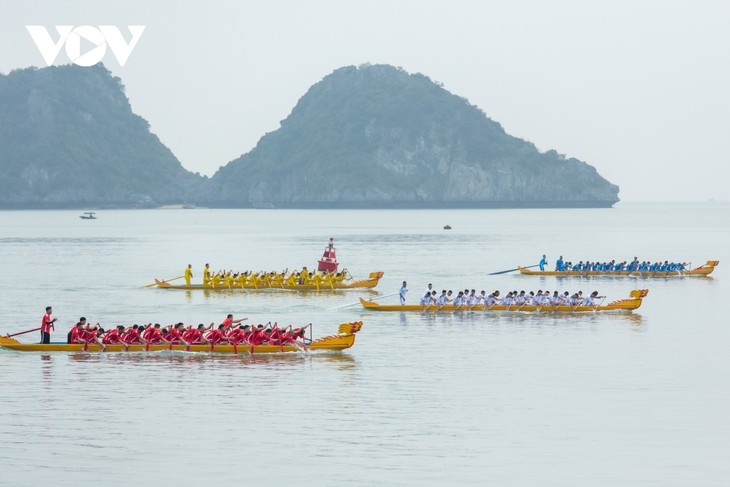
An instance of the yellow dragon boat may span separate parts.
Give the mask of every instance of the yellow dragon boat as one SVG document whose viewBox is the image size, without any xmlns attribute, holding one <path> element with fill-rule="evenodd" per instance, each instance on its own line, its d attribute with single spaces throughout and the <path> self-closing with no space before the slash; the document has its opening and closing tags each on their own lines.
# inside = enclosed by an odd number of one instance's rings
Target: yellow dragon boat
<svg viewBox="0 0 730 487">
<path fill-rule="evenodd" d="M 519 272 L 524 275 L 539 276 L 556 276 L 560 277 L 573 276 L 609 276 L 624 277 L 628 276 L 637 277 L 645 277 L 654 278 L 696 276 L 707 276 L 713 272 L 715 267 L 720 264 L 718 260 L 709 260 L 705 264 L 690 270 L 682 271 L 595 271 L 587 270 L 581 271 L 577 270 L 559 271 L 549 271 L 531 270 L 525 267 L 518 267 Z"/>
<path fill-rule="evenodd" d="M 295 280 L 277 278 L 271 279 L 259 277 L 253 280 L 249 279 L 243 282 L 236 282 L 228 284 L 222 280 L 218 285 L 210 284 L 197 284 L 185 285 L 172 284 L 165 280 L 155 279 L 154 286 L 164 289 L 195 290 L 221 291 L 244 290 L 280 289 L 302 291 L 322 291 L 373 288 L 378 284 L 384 273 L 381 271 L 370 273 L 367 279 L 355 280 L 351 278 L 342 281 L 325 276 L 306 283 L 301 284 Z"/>
<path fill-rule="evenodd" d="M 434 304 L 424 305 L 402 305 L 398 304 L 388 305 L 382 305 L 360 297 L 360 301 L 364 309 L 378 311 L 393 311 L 404 312 L 408 311 L 427 312 L 448 312 L 481 311 L 527 312 L 536 313 L 549 313 L 553 312 L 562 313 L 610 311 L 631 311 L 639 308 L 644 297 L 649 293 L 647 289 L 631 291 L 629 298 L 611 302 L 605 305 L 588 306 L 578 305 L 520 305 L 516 304 L 508 305 L 497 304 L 491 305 L 480 304 L 472 305 L 455 305 L 451 304 L 441 305 Z"/>
<path fill-rule="evenodd" d="M 274 345 L 254 345 L 242 344 L 238 345 L 224 344 L 211 345 L 207 344 L 195 344 L 187 346 L 183 344 L 131 344 L 126 348 L 121 344 L 108 344 L 104 353 L 115 352 L 143 352 L 178 351 L 216 353 L 245 354 L 276 353 L 311 351 L 342 351 L 353 346 L 355 339 L 355 334 L 362 328 L 362 321 L 357 322 L 345 323 L 339 325 L 338 334 L 316 339 L 306 344 L 299 342 L 294 344 Z M 102 347 L 96 343 L 90 344 L 69 344 L 65 343 L 33 344 L 22 343 L 13 338 L 5 337 L 0 337 L 0 348 L 4 348 L 19 351 L 42 352 L 102 352 Z"/>
</svg>

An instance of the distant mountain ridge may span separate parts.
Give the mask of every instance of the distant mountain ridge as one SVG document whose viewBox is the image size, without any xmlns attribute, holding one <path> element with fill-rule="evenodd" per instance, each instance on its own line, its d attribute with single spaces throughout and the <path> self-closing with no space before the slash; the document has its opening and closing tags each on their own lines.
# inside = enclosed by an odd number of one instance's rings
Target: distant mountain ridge
<svg viewBox="0 0 730 487">
<path fill-rule="evenodd" d="M 221 168 L 211 179 L 213 190 L 207 194 L 206 204 L 216 206 L 333 208 L 534 207 L 608 207 L 618 201 L 618 187 L 601 177 L 593 167 L 576 159 L 568 159 L 553 151 L 540 153 L 533 144 L 505 133 L 502 127 L 465 99 L 452 94 L 425 76 L 386 65 L 365 65 L 339 68 L 311 87 L 276 131 L 265 135 L 253 150 Z"/>
<path fill-rule="evenodd" d="M 72 65 L 18 70 L 0 76 L 0 188 L 0 207 L 53 208 L 92 206 L 103 207 L 146 207 L 183 201 L 197 194 L 204 179 L 185 170 L 175 156 L 149 130 L 148 122 L 133 113 L 120 79 L 113 76 L 102 64 L 87 68 Z"/>
<path fill-rule="evenodd" d="M 0 208 L 149 207 L 184 203 L 214 207 L 310 208 L 583 207 L 607 207 L 618 201 L 618 187 L 603 179 L 591 165 L 550 151 L 542 154 L 530 143 L 505 133 L 502 127 L 465 99 L 452 94 L 423 75 L 384 65 L 349 66 L 338 69 L 308 89 L 278 130 L 264 135 L 253 150 L 224 166 L 211 179 L 186 171 L 170 150 L 150 131 L 147 121 L 133 113 L 120 79 L 113 76 L 103 65 L 86 68 L 70 65 L 16 70 L 0 79 Z"/>
</svg>

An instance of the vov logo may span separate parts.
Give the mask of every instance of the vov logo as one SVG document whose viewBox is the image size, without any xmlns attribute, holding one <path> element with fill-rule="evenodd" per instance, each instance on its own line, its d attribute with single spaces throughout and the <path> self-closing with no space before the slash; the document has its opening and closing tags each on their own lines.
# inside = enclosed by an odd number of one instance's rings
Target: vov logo
<svg viewBox="0 0 730 487">
<path fill-rule="evenodd" d="M 128 27 L 132 39 L 128 44 L 117 26 L 104 25 L 96 27 L 87 25 L 78 26 L 62 25 L 54 26 L 58 34 L 58 39 L 54 41 L 46 28 L 39 25 L 27 25 L 27 29 L 34 41 L 47 65 L 53 64 L 63 46 L 70 61 L 78 66 L 89 67 L 100 62 L 105 55 L 108 46 L 118 61 L 120 66 L 124 66 L 146 27 L 136 25 Z M 90 45 L 89 49 L 82 53 L 82 38 L 86 45 Z"/>
</svg>

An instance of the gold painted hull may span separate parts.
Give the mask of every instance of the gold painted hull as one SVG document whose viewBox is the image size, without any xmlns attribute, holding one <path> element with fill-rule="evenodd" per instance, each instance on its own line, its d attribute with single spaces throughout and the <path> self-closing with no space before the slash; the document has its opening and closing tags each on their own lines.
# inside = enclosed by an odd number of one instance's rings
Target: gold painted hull
<svg viewBox="0 0 730 487">
<path fill-rule="evenodd" d="M 338 334 L 317 339 L 306 345 L 302 343 L 282 345 L 255 345 L 241 344 L 237 345 L 223 344 L 212 346 L 208 344 L 197 344 L 187 347 L 182 344 L 169 345 L 165 344 L 131 344 L 127 349 L 121 344 L 108 344 L 105 353 L 116 352 L 146 352 L 177 351 L 215 353 L 250 354 L 298 352 L 307 351 L 340 351 L 350 348 L 354 343 L 356 333 L 362 328 L 362 322 L 340 324 Z M 53 343 L 47 344 L 30 344 L 22 343 L 12 338 L 0 337 L 0 347 L 18 351 L 45 352 L 102 352 L 102 347 L 95 343 L 86 345 L 82 344 Z"/>
<path fill-rule="evenodd" d="M 706 276 L 712 273 L 714 269 L 719 263 L 719 261 L 707 261 L 707 263 L 694 269 L 683 271 L 635 271 L 631 272 L 627 271 L 547 271 L 533 270 L 522 267 L 518 267 L 519 272 L 524 275 L 537 276 L 579 277 L 594 276 L 635 277 L 655 278 L 697 276 Z"/>
<path fill-rule="evenodd" d="M 383 305 L 360 298 L 360 302 L 365 309 L 377 311 L 415 312 L 457 312 L 472 311 L 476 312 L 489 311 L 544 313 L 569 313 L 615 311 L 631 311 L 639 308 L 643 299 L 647 294 L 649 290 L 635 290 L 630 293 L 630 298 L 614 301 L 606 305 L 590 306 L 571 306 L 565 305 L 555 306 L 545 305 L 541 306 L 529 305 L 496 305 L 489 306 L 481 304 L 471 306 L 467 305 L 456 306 L 452 304 L 442 305 L 401 305 L 397 304 L 391 305 Z"/>
<path fill-rule="evenodd" d="M 370 273 L 369 277 L 365 279 L 348 282 L 343 281 L 337 282 L 331 282 L 323 281 L 319 283 L 313 283 L 289 285 L 285 282 L 280 282 L 263 280 L 255 285 L 248 283 L 228 286 L 224 284 L 216 286 L 199 284 L 183 285 L 171 284 L 165 281 L 155 279 L 156 287 L 164 289 L 193 290 L 222 291 L 255 290 L 273 289 L 299 291 L 322 291 L 339 290 L 373 288 L 376 287 L 384 273 L 379 271 Z"/>
</svg>

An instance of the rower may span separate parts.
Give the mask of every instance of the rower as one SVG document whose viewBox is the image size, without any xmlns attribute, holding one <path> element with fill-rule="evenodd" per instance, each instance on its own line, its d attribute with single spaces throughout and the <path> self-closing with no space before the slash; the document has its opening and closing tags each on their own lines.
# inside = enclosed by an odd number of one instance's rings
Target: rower
<svg viewBox="0 0 730 487">
<path fill-rule="evenodd" d="M 206 332 L 203 336 L 204 340 L 210 344 L 215 345 L 222 342 L 226 340 L 224 333 L 223 333 L 225 328 L 222 324 L 217 327 Z"/>
<path fill-rule="evenodd" d="M 184 327 L 184 323 L 180 322 L 170 327 L 164 337 L 167 342 L 171 344 L 178 343 L 182 342 L 185 346 L 189 346 L 189 342 L 183 338 L 180 330 Z"/>
<path fill-rule="evenodd" d="M 598 295 L 598 291 L 593 291 L 590 295 L 585 298 L 584 297 L 583 304 L 585 306 L 589 306 L 596 307 L 596 304 L 595 299 L 600 298 L 605 298 L 605 296 L 600 296 Z"/>
<path fill-rule="evenodd" d="M 136 324 L 135 323 L 132 327 L 128 327 L 121 335 L 121 341 L 127 345 L 132 344 L 143 343 L 140 335 L 140 330 L 143 328 Z"/>
<path fill-rule="evenodd" d="M 123 325 L 119 325 L 116 327 L 110 329 L 104 333 L 101 340 L 106 345 L 110 344 L 114 344 L 121 343 L 121 334 L 125 328 Z"/>
<path fill-rule="evenodd" d="M 86 324 L 86 317 L 81 317 L 77 323 L 72 328 L 68 334 L 67 339 L 67 343 L 71 344 L 80 343 L 86 343 L 82 338 L 85 330 Z"/>
</svg>

